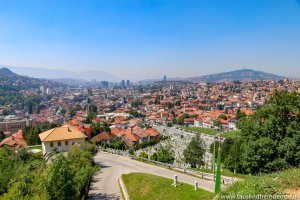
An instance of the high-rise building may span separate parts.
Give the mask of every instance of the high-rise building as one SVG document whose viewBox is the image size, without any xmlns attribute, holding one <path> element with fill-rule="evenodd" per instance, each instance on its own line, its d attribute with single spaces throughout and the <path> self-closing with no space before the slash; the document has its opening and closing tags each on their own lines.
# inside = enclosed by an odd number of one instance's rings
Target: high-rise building
<svg viewBox="0 0 300 200">
<path fill-rule="evenodd" d="M 45 91 L 45 89 L 43 85 L 42 84 L 39 88 L 41 93 L 44 93 Z"/>
<path fill-rule="evenodd" d="M 130 82 L 131 81 L 127 80 L 126 87 L 129 88 L 130 86 Z"/>
<path fill-rule="evenodd" d="M 125 88 L 126 87 L 125 82 L 125 80 L 122 80 L 121 85 L 122 88 Z"/>
<path fill-rule="evenodd" d="M 163 80 L 165 83 L 167 80 L 167 79 L 166 75 L 164 75 Z"/>
<path fill-rule="evenodd" d="M 109 84 L 109 82 L 107 81 L 101 81 L 101 83 L 100 83 L 102 88 L 108 88 Z"/>
</svg>

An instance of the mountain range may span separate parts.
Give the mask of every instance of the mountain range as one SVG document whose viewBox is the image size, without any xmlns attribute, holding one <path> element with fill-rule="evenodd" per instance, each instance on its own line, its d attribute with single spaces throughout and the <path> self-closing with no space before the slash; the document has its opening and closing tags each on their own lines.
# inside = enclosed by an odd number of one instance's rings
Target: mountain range
<svg viewBox="0 0 300 200">
<path fill-rule="evenodd" d="M 14 66 L 0 65 L 0 67 L 9 69 L 14 72 L 20 75 L 37 78 L 52 79 L 59 79 L 60 81 L 65 79 L 69 79 L 72 78 L 74 82 L 77 78 L 79 82 L 86 81 L 96 80 L 99 81 L 103 80 L 110 81 L 116 81 L 119 79 L 107 72 L 99 71 L 91 71 L 75 72 L 66 70 L 52 69 L 41 68 L 27 67 L 18 67 Z"/>
<path fill-rule="evenodd" d="M 27 76 L 27 77 L 42 78 L 65 84 L 70 85 L 78 85 L 87 83 L 89 81 L 94 80 L 101 81 L 99 80 L 113 81 L 111 82 L 120 81 L 116 77 L 109 73 L 100 71 L 95 71 L 73 72 L 65 70 L 59 70 L 39 68 L 27 67 L 20 67 L 0 65 L 0 74 L 17 74 Z M 197 76 L 185 78 L 168 78 L 169 81 L 178 81 L 201 82 L 209 82 L 228 81 L 241 80 L 239 81 L 248 80 L 279 80 L 285 78 L 285 77 L 261 71 L 257 71 L 252 69 L 241 69 L 232 71 L 213 74 L 201 76 Z M 162 79 L 149 79 L 147 80 L 142 80 L 141 83 L 146 84 L 155 82 L 162 81 Z M 9 71 L 12 70 L 13 72 Z"/>
<path fill-rule="evenodd" d="M 248 80 L 279 80 L 285 78 L 285 77 L 264 72 L 251 69 L 242 69 L 240 70 L 235 70 L 233 71 L 220 73 L 207 75 L 203 76 L 199 76 L 186 78 L 186 80 L 194 82 L 211 82 L 228 81 L 232 81 L 237 80 L 241 81 Z"/>
</svg>

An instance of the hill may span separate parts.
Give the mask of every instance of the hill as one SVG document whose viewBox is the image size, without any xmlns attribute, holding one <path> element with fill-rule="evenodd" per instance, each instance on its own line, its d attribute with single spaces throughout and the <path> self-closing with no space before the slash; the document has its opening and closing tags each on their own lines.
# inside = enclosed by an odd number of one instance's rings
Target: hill
<svg viewBox="0 0 300 200">
<path fill-rule="evenodd" d="M 28 67 L 18 67 L 14 66 L 0 65 L 0 67 L 4 67 L 11 70 L 20 75 L 22 75 L 36 78 L 51 79 L 55 80 L 56 79 L 79 79 L 87 81 L 95 80 L 99 81 L 103 80 L 108 81 L 114 81 L 118 80 L 116 77 L 109 73 L 101 71 L 89 71 L 75 72 L 67 70 L 53 69 L 42 68 Z"/>
<path fill-rule="evenodd" d="M 12 72 L 12 71 L 7 68 L 1 68 L 0 70 L 0 74 L 1 78 L 3 76 L 13 76 L 18 75 Z"/>
<path fill-rule="evenodd" d="M 56 83 L 52 81 L 40 79 L 19 75 L 11 71 L 10 69 L 6 68 L 0 68 L 0 95 L 3 96 L 13 94 L 17 94 L 22 90 L 30 90 L 39 89 L 39 86 L 43 85 L 46 87 L 52 87 L 65 86 L 62 84 Z"/>
<path fill-rule="evenodd" d="M 282 76 L 276 75 L 260 71 L 256 71 L 251 69 L 240 69 L 242 70 L 237 70 L 233 71 L 220 73 L 207 75 L 203 76 L 193 77 L 187 78 L 187 80 L 195 82 L 201 82 L 201 81 L 205 82 L 209 82 L 228 81 L 232 81 L 237 80 L 241 81 L 248 80 L 279 80 L 285 78 Z"/>
</svg>

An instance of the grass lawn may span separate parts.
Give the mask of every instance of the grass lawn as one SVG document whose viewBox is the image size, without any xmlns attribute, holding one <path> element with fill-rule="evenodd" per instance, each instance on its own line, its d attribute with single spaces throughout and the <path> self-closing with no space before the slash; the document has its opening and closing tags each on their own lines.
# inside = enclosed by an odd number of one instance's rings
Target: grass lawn
<svg viewBox="0 0 300 200">
<path fill-rule="evenodd" d="M 129 174 L 122 174 L 122 178 L 126 186 L 129 196 L 131 200 L 189 200 L 193 199 L 204 200 L 212 200 L 215 194 L 199 188 L 196 192 L 192 185 L 185 184 L 181 184 L 177 187 L 172 186 L 173 180 L 161 177 L 148 174 L 140 173 L 133 173 Z"/>
<path fill-rule="evenodd" d="M 238 134 L 239 136 L 240 132 L 241 131 L 236 130 L 235 131 L 231 131 L 225 132 L 220 134 L 221 137 L 235 139 Z"/>
<path fill-rule="evenodd" d="M 300 168 L 292 169 L 266 175 L 256 176 L 247 176 L 242 180 L 237 182 L 232 185 L 221 194 L 223 195 L 256 195 L 260 194 L 265 195 L 273 195 L 275 194 L 280 195 L 284 194 L 293 195 L 300 195 Z"/>
<path fill-rule="evenodd" d="M 179 126 L 180 128 L 188 131 L 193 131 L 199 133 L 213 135 L 217 133 L 216 129 L 208 128 L 192 127 Z"/>
</svg>

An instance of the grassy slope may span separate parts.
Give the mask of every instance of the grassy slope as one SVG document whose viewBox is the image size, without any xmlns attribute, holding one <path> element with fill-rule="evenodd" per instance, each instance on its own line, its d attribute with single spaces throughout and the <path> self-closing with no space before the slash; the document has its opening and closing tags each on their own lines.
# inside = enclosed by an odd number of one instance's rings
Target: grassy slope
<svg viewBox="0 0 300 200">
<path fill-rule="evenodd" d="M 195 199 L 208 200 L 213 199 L 214 195 L 213 193 L 206 191 L 202 189 L 195 191 L 193 186 L 186 184 L 181 184 L 176 188 L 172 186 L 173 180 L 161 177 L 148 174 L 140 173 L 132 173 L 130 174 L 126 174 L 122 175 L 123 180 L 125 184 L 131 200 L 142 200 L 140 199 L 147 200 L 188 200 Z"/>
<path fill-rule="evenodd" d="M 211 128 L 205 128 L 195 127 L 191 127 L 179 126 L 180 128 L 188 131 L 193 131 L 199 133 L 212 135 L 216 133 L 216 130 Z"/>
<path fill-rule="evenodd" d="M 236 139 L 237 135 L 239 135 L 240 131 L 236 130 L 237 131 L 231 131 L 225 132 L 220 134 L 221 137 L 227 138 Z"/>
<path fill-rule="evenodd" d="M 280 195 L 281 194 L 287 194 L 289 189 L 295 189 L 300 188 L 300 168 L 298 169 L 292 169 L 280 172 L 267 175 L 257 176 L 247 176 L 244 180 L 237 182 L 231 186 L 224 192 L 221 194 L 226 195 L 238 194 L 241 195 L 249 195 L 266 194 L 271 195 L 276 194 Z"/>
</svg>

